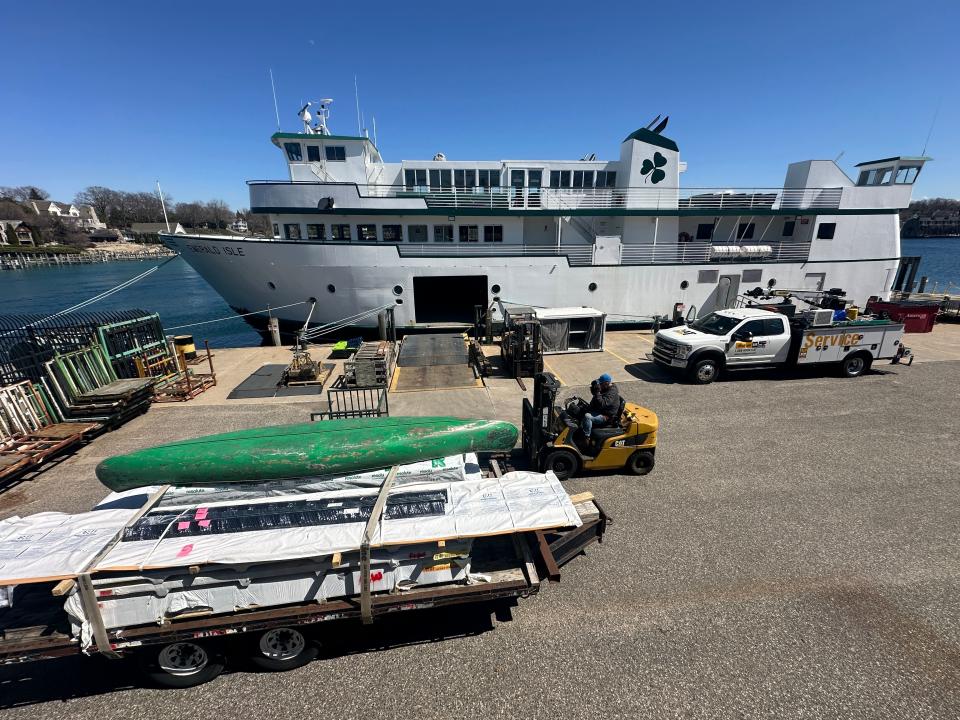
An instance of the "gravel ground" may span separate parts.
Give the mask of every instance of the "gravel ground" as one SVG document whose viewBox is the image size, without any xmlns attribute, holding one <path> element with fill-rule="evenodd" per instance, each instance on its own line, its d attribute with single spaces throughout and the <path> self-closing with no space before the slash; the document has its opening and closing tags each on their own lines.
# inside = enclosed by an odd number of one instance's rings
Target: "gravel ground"
<svg viewBox="0 0 960 720">
<path fill-rule="evenodd" d="M 0 703 L 4 718 L 177 718 L 201 716 L 276 718 L 618 717 L 695 718 L 956 718 L 960 713 L 960 519 L 955 429 L 959 362 L 888 368 L 856 380 L 810 375 L 779 382 L 761 372 L 705 387 L 639 381 L 620 384 L 624 396 L 657 410 L 662 424 L 657 468 L 647 477 L 590 477 L 569 481 L 570 491 L 592 490 L 614 520 L 603 543 L 567 565 L 562 581 L 521 602 L 511 622 L 493 622 L 488 614 L 466 609 L 381 622 L 334 646 L 329 656 L 287 674 L 259 674 L 239 666 L 206 686 L 180 692 L 137 688 L 138 678 L 123 664 L 73 658 L 0 670 Z M 277 405 L 204 408 L 204 429 L 189 406 L 150 412 L 32 482 L 0 495 L 0 512 L 24 514 L 41 510 L 83 510 L 104 494 L 91 474 L 98 457 L 166 440 L 266 423 L 302 420 L 303 409 Z"/>
</svg>

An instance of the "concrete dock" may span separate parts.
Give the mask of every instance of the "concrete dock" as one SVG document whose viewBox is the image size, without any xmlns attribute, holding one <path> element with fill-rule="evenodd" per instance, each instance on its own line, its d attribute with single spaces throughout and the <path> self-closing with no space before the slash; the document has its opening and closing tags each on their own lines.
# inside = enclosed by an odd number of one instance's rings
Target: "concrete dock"
<svg viewBox="0 0 960 720">
<path fill-rule="evenodd" d="M 569 492 L 591 491 L 614 520 L 603 543 L 567 565 L 561 582 L 520 603 L 511 622 L 492 622 L 488 614 L 467 609 L 379 623 L 333 642 L 321 660 L 285 674 L 262 674 L 238 666 L 206 686 L 180 691 L 143 689 L 126 665 L 75 658 L 0 669 L 0 705 L 6 718 L 178 718 L 194 716 L 289 718 L 451 718 L 527 717 L 540 718 L 826 718 L 955 718 L 960 716 L 960 465 L 954 427 L 960 396 L 960 325 L 938 325 L 932 334 L 905 336 L 917 356 L 913 366 L 878 364 L 865 377 L 849 380 L 823 370 L 785 376 L 772 371 L 744 371 L 706 387 L 679 383 L 641 358 L 652 346 L 649 332 L 609 332 L 603 353 L 547 356 L 546 365 L 563 381 L 565 394 L 587 394 L 585 386 L 602 371 L 611 373 L 625 398 L 656 410 L 662 423 L 655 470 L 648 476 L 592 476 L 567 481 Z M 0 517 L 47 511 L 84 511 L 107 493 L 94 477 L 94 467 L 104 457 L 182 438 L 278 423 L 306 421 L 324 396 L 228 400 L 229 391 L 263 364 L 288 362 L 287 348 L 214 349 L 218 386 L 189 402 L 153 406 L 149 412 L 0 495 Z M 522 391 L 512 378 L 488 378 L 485 387 L 390 394 L 390 415 L 429 414 L 499 418 L 519 423 Z"/>
</svg>

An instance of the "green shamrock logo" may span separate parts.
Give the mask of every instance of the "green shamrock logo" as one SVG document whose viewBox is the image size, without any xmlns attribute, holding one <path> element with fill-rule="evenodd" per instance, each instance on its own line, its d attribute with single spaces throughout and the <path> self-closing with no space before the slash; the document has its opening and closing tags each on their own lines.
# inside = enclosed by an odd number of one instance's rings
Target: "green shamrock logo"
<svg viewBox="0 0 960 720">
<path fill-rule="evenodd" d="M 666 165 L 667 160 L 660 152 L 655 152 L 653 160 L 645 159 L 642 164 L 641 170 L 641 174 L 646 176 L 645 181 L 649 180 L 656 184 L 665 179 L 665 172 L 661 168 Z"/>
</svg>

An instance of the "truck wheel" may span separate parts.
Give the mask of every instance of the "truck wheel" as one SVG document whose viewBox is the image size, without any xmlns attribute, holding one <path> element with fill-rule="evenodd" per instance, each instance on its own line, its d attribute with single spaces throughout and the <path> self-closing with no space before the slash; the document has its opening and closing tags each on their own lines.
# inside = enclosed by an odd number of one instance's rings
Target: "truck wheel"
<svg viewBox="0 0 960 720">
<path fill-rule="evenodd" d="M 870 359 L 862 353 L 857 353 L 846 357 L 841 363 L 841 373 L 844 377 L 853 378 L 857 377 L 867 371 L 870 366 Z"/>
<path fill-rule="evenodd" d="M 631 455 L 626 466 L 627 470 L 632 474 L 639 475 L 646 475 L 654 468 L 655 462 L 654 455 L 650 452 L 640 450 Z"/>
<path fill-rule="evenodd" d="M 152 681 L 161 686 L 171 688 L 187 688 L 197 686 L 212 680 L 223 671 L 225 666 L 222 657 L 209 648 L 194 642 L 174 642 L 148 651 L 140 657 L 143 671 Z"/>
<path fill-rule="evenodd" d="M 256 634 L 251 658 L 251 662 L 260 669 L 275 672 L 290 670 L 307 664 L 316 658 L 319 652 L 317 645 L 312 643 L 298 630 L 288 627 L 281 627 L 272 629 Z"/>
<path fill-rule="evenodd" d="M 715 358 L 709 357 L 695 362 L 689 371 L 689 377 L 694 383 L 703 385 L 710 384 L 719 377 L 720 371 L 720 364 Z"/>
<path fill-rule="evenodd" d="M 565 480 L 573 476 L 579 472 L 580 466 L 580 461 L 574 453 L 568 450 L 556 449 L 549 452 L 545 457 L 543 463 L 543 472 L 552 471 L 561 480 Z"/>
</svg>

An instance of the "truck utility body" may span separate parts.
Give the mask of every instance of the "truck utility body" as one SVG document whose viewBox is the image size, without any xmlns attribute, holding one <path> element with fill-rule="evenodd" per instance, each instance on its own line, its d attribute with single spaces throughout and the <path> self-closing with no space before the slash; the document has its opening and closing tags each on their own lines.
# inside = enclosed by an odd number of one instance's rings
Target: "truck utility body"
<svg viewBox="0 0 960 720">
<path fill-rule="evenodd" d="M 904 351 L 901 344 L 904 328 L 902 323 L 869 319 L 832 321 L 833 311 L 826 309 L 813 310 L 793 317 L 762 307 L 744 307 L 715 311 L 691 324 L 660 331 L 656 334 L 653 353 L 648 357 L 663 367 L 687 373 L 693 381 L 702 384 L 712 382 L 722 370 L 743 367 L 838 364 L 846 377 L 856 377 L 868 369 L 874 360 L 898 358 Z"/>
</svg>

